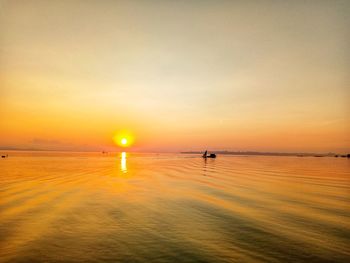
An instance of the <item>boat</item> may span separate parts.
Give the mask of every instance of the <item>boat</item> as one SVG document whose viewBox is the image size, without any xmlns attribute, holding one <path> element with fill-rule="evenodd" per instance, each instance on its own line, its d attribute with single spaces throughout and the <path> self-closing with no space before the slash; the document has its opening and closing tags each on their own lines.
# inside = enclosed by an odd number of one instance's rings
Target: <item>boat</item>
<svg viewBox="0 0 350 263">
<path fill-rule="evenodd" d="M 201 156 L 204 158 L 216 158 L 216 154 L 212 153 L 208 155 L 208 151 L 206 150 L 204 154 Z"/>
</svg>

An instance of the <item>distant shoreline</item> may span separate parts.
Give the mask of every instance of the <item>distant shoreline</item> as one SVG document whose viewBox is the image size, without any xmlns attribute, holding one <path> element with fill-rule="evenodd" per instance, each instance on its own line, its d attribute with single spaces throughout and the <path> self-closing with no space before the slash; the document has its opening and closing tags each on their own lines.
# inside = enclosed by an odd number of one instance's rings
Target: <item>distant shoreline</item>
<svg viewBox="0 0 350 263">
<path fill-rule="evenodd" d="M 273 152 L 266 152 L 246 151 L 209 151 L 212 153 L 223 155 L 240 155 L 261 156 L 285 156 L 306 157 L 347 157 L 347 155 L 346 154 L 326 153 L 293 153 Z M 179 153 L 183 154 L 202 154 L 202 152 L 198 151 L 184 151 Z"/>
</svg>

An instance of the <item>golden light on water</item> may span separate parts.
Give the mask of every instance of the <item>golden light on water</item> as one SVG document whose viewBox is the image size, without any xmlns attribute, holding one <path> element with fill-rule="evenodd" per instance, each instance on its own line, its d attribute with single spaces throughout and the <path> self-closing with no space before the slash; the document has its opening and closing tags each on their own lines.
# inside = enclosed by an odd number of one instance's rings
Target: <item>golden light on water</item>
<svg viewBox="0 0 350 263">
<path fill-rule="evenodd" d="M 174 249 L 183 250 L 183 240 L 193 240 L 186 249 L 191 249 L 191 258 L 199 258 L 209 262 L 226 262 L 228 258 L 237 258 L 249 263 L 261 258 L 274 262 L 307 262 L 311 254 L 317 262 L 348 262 L 349 250 L 343 233 L 349 233 L 350 225 L 346 215 L 350 214 L 349 197 L 349 162 L 343 158 L 318 158 L 243 156 L 220 155 L 216 160 L 208 159 L 182 157 L 177 154 L 139 154 L 132 159 L 132 154 L 125 150 L 120 152 L 113 158 L 101 158 L 100 153 L 22 152 L 13 152 L 8 159 L 0 159 L 3 175 L 0 181 L 2 191 L 0 201 L 1 210 L 0 219 L 1 231 L 8 236 L 0 241 L 0 262 L 35 262 L 37 258 L 44 257 L 47 262 L 57 262 L 57 255 L 51 251 L 55 248 L 64 262 L 69 261 L 73 257 L 82 263 L 88 260 L 117 262 L 124 253 L 127 246 L 140 253 L 127 255 L 131 261 L 146 261 L 161 250 L 166 259 L 181 262 L 183 255 L 174 254 Z M 162 240 L 152 239 L 151 245 L 149 236 L 170 237 Z M 212 248 L 214 239 L 216 247 L 203 255 L 203 248 Z M 164 241 L 175 242 L 173 247 L 164 246 Z M 170 224 L 173 228 L 156 227 Z M 90 254 L 91 246 L 98 248 Z M 16 222 L 15 227 L 8 222 Z"/>
<path fill-rule="evenodd" d="M 125 173 L 127 172 L 126 156 L 126 152 L 122 152 L 121 155 L 121 166 L 120 164 L 121 170 L 124 174 Z"/>
</svg>

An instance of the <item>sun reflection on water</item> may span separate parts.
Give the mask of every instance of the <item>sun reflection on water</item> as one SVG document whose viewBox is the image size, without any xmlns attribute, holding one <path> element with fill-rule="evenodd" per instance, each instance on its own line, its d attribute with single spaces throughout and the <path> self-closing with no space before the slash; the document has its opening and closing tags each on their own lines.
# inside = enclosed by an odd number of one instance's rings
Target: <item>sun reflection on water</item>
<svg viewBox="0 0 350 263">
<path fill-rule="evenodd" d="M 122 152 L 121 155 L 121 163 L 120 167 L 122 172 L 125 173 L 127 172 L 127 168 L 126 157 L 126 152 Z"/>
</svg>

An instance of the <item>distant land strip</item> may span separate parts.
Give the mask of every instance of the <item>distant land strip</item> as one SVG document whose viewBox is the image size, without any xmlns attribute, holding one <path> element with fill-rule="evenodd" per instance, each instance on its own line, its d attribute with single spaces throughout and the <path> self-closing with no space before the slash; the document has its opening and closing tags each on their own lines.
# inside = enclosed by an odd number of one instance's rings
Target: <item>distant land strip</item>
<svg viewBox="0 0 350 263">
<path fill-rule="evenodd" d="M 213 153 L 223 155 L 249 155 L 270 156 L 287 156 L 308 157 L 348 157 L 349 159 L 349 153 L 348 155 L 332 153 L 294 153 L 274 152 L 266 152 L 246 151 L 210 151 L 210 153 Z M 197 151 L 183 151 L 182 154 L 203 154 L 203 152 Z"/>
</svg>

